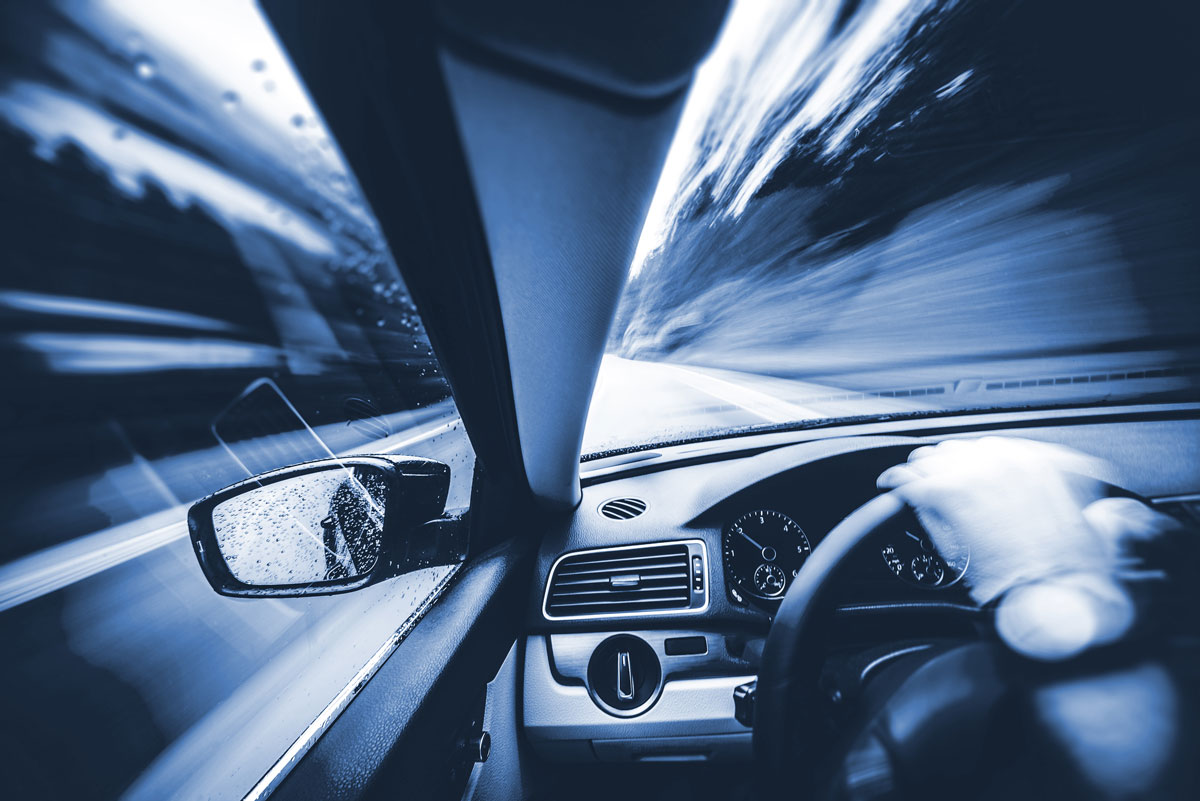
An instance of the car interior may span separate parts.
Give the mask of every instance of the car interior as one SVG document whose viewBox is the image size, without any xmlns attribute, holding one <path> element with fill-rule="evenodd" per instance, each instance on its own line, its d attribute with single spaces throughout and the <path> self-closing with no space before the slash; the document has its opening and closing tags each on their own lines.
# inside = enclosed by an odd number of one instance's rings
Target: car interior
<svg viewBox="0 0 1200 801">
<path fill-rule="evenodd" d="M 1114 472 L 1101 478 L 1184 516 L 1195 515 L 1200 480 L 1198 406 L 1187 402 L 904 418 L 716 439 L 579 459 L 586 407 L 624 273 L 692 70 L 715 36 L 726 12 L 725 3 L 615 3 L 602 14 L 535 1 L 513 8 L 447 0 L 423 16 L 355 5 L 267 4 L 267 12 L 355 168 L 391 242 L 400 244 L 411 284 L 479 455 L 468 557 L 462 574 L 275 790 L 282 797 L 366 797 L 375 791 L 477 798 L 740 798 L 764 791 L 815 794 L 873 709 L 930 657 L 988 637 L 988 613 L 972 603 L 959 581 L 970 561 L 929 554 L 901 509 L 870 509 L 879 473 L 918 446 L 956 437 L 1017 436 L 1064 444 L 1105 459 Z M 988 738 L 963 722 L 970 716 L 929 690 L 917 720 L 906 719 L 905 797 L 941 797 L 949 787 L 984 787 L 979 767 Z M 809 557 L 860 508 L 856 542 L 827 570 L 807 618 L 782 615 L 783 595 Z M 423 127 L 404 126 L 402 114 L 413 106 L 425 110 Z M 793 634 L 782 652 L 767 637 Z M 423 261 L 447 266 L 423 275 Z M 995 703 L 983 687 L 975 702 Z"/>
<path fill-rule="evenodd" d="M 452 468 L 404 449 L 263 470 L 190 506 L 190 546 L 214 591 L 248 607 L 294 597 L 355 591 L 434 564 L 453 566 L 383 641 L 362 642 L 361 670 L 297 733 L 295 720 L 263 709 L 253 723 L 293 743 L 267 770 L 234 771 L 239 740 L 195 771 L 210 797 L 258 799 L 515 799 L 1002 798 L 1033 776 L 1041 797 L 1107 797 L 1081 767 L 1078 754 L 1043 732 L 999 727 L 1015 686 L 1046 678 L 1015 667 L 997 644 L 991 609 L 972 600 L 965 583 L 972 554 L 939 552 L 901 500 L 877 488 L 879 474 L 922 446 L 986 436 L 1060 444 L 1095 457 L 1111 493 L 1139 498 L 1192 527 L 1200 522 L 1200 409 L 1190 368 L 1116 375 L 1088 367 L 1030 377 L 1054 385 L 1161 381 L 1171 389 L 1096 402 L 941 409 L 748 427 L 584 454 L 585 427 L 619 300 L 693 78 L 731 12 L 726 0 L 617 0 L 589 5 L 543 0 L 389 3 L 262 0 L 262 10 L 352 170 L 405 279 L 475 455 L 466 505 L 446 507 Z M 231 562 L 237 514 L 276 485 L 272 509 L 299 509 L 283 482 L 324 481 L 339 492 L 362 491 L 319 520 L 312 578 L 297 589 Z M 1186 786 L 1188 739 L 1168 746 L 1151 788 Z M 887 742 L 886 759 L 874 753 L 870 732 Z M 1179 646 L 1183 665 L 1196 654 L 1191 640 Z M 1116 773 L 1150 770 L 1117 760 Z M 289 681 L 307 688 L 303 667 Z"/>
</svg>

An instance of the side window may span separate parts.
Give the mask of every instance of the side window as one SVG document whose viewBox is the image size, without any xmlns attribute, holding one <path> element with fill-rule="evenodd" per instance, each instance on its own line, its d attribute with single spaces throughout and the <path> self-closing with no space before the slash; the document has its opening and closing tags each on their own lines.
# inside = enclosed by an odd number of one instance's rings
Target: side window
<svg viewBox="0 0 1200 801">
<path fill-rule="evenodd" d="M 177 4 L 6 3 L 0 11 L 0 241 L 4 250 L 0 286 L 0 429 L 3 433 L 0 546 L 0 676 L 10 693 L 0 734 L 7 789 L 14 797 L 163 798 L 248 792 L 392 637 L 436 595 L 453 569 L 430 568 L 349 595 L 251 602 L 219 596 L 208 587 L 191 550 L 184 516 L 191 501 L 257 472 L 328 455 L 399 453 L 439 459 L 452 467 L 449 507 L 467 507 L 475 458 L 414 304 L 337 148 L 253 3 Z"/>
</svg>

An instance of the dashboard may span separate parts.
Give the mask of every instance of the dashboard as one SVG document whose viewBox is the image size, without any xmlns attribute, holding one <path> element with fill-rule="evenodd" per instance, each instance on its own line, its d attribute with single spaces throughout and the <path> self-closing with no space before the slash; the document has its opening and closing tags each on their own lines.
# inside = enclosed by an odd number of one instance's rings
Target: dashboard
<svg viewBox="0 0 1200 801">
<path fill-rule="evenodd" d="M 764 449 L 753 437 L 708 459 L 686 450 L 666 465 L 647 465 L 645 460 L 597 466 L 594 479 L 585 478 L 582 505 L 547 535 L 539 552 L 526 623 L 523 662 L 523 723 L 528 740 L 543 758 L 559 761 L 747 760 L 751 751 L 751 715 L 746 709 L 773 614 L 823 538 L 842 518 L 876 495 L 875 480 L 884 469 L 905 460 L 913 448 L 955 436 L 980 436 L 981 427 L 965 420 L 922 431 L 809 432 L 807 439 Z M 837 587 L 833 648 L 873 654 L 860 668 L 861 677 L 899 652 L 942 637 L 977 637 L 987 622 L 966 593 L 972 554 L 939 552 L 914 517 L 881 532 L 854 554 Z M 1180 496 L 1200 488 L 1200 455 L 1188 444 L 1200 441 L 1200 427 L 1193 410 L 1171 417 L 1155 415 L 1058 421 L 1017 414 L 1005 416 L 1016 424 L 986 431 L 1057 442 L 1103 458 L 1112 468 L 1107 480 L 1151 498 Z"/>
</svg>

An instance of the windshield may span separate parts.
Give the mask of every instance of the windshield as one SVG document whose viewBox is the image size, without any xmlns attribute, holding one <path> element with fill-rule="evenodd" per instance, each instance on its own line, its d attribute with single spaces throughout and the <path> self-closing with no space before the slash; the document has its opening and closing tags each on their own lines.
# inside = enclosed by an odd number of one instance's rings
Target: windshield
<svg viewBox="0 0 1200 801">
<path fill-rule="evenodd" d="M 789 3 L 737 3 L 693 86 L 644 230 L 603 359 L 585 434 L 584 453 L 723 434 L 735 430 L 869 415 L 1092 402 L 1195 394 L 1200 336 L 1197 203 L 1199 189 L 1200 87 L 1182 9 L 1165 2 L 1156 11 L 1131 15 L 1114 8 L 1081 14 L 1061 3 L 837 2 L 797 0 Z"/>
</svg>

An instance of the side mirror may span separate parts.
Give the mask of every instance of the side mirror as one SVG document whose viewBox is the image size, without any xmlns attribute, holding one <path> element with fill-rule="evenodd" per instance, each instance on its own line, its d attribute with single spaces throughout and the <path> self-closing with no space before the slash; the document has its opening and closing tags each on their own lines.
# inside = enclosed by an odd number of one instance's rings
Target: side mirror
<svg viewBox="0 0 1200 801">
<path fill-rule="evenodd" d="M 187 515 L 192 544 L 206 578 L 219 594 L 237 597 L 293 597 L 348 592 L 424 567 L 460 562 L 466 555 L 465 526 L 460 519 L 443 517 L 450 477 L 449 467 L 438 461 L 408 457 L 364 456 L 314 461 L 271 471 L 223 489 L 193 504 Z"/>
</svg>

